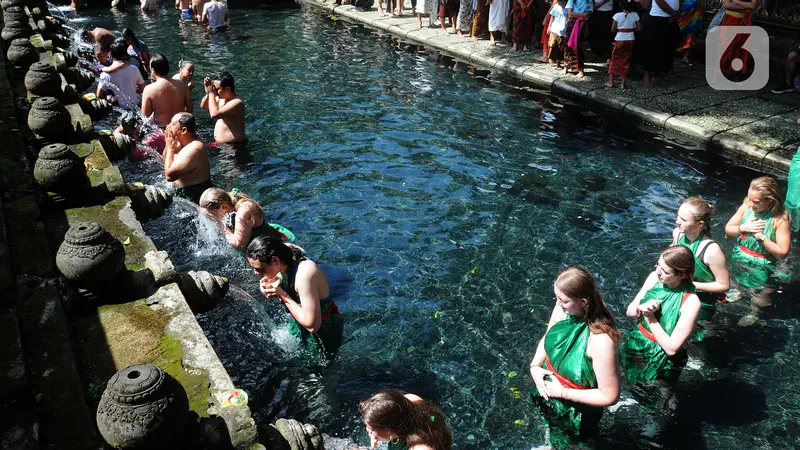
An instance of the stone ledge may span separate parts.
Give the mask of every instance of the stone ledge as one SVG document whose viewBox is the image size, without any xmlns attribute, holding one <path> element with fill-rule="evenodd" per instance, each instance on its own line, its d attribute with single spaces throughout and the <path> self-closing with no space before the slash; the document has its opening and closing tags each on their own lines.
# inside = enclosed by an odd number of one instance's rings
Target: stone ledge
<svg viewBox="0 0 800 450">
<path fill-rule="evenodd" d="M 755 95 L 751 93 L 723 92 L 710 92 L 710 88 L 705 84 L 704 76 L 677 68 L 680 86 L 655 88 L 653 94 L 617 94 L 598 86 L 606 80 L 586 80 L 597 76 L 592 65 L 586 78 L 582 80 L 551 75 L 539 69 L 542 65 L 534 62 L 531 55 L 529 64 L 525 61 L 515 61 L 513 56 L 505 55 L 501 47 L 492 48 L 485 44 L 475 47 L 463 45 L 459 42 L 453 42 L 450 36 L 443 37 L 435 30 L 403 26 L 417 19 L 413 15 L 406 18 L 378 17 L 374 9 L 362 12 L 349 5 L 338 6 L 313 0 L 296 0 L 300 3 L 330 11 L 363 24 L 389 32 L 400 38 L 433 48 L 445 54 L 506 73 L 580 102 L 587 100 L 591 103 L 657 127 L 665 132 L 671 131 L 685 135 L 701 143 L 753 160 L 764 171 L 783 177 L 788 170 L 790 159 L 776 152 L 781 148 L 773 146 L 754 152 L 750 143 L 756 136 L 748 137 L 717 139 L 720 130 L 709 129 L 699 124 L 675 117 L 686 112 L 729 102 Z M 666 111 L 652 109 L 648 97 L 660 97 L 671 102 Z M 688 101 L 683 101 L 679 98 L 671 98 L 669 91 L 679 92 L 698 88 L 695 98 L 690 92 Z M 795 140 L 800 141 L 800 129 L 798 129 Z M 638 88 L 640 83 L 628 80 Z M 758 120 L 764 122 L 769 117 Z"/>
</svg>

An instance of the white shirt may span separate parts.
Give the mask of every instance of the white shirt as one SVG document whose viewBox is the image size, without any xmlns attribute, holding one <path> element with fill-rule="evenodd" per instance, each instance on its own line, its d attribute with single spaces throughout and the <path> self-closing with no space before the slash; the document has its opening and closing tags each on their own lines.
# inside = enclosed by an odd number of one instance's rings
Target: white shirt
<svg viewBox="0 0 800 450">
<path fill-rule="evenodd" d="M 552 9 L 550 14 L 553 18 L 551 19 L 550 32 L 559 36 L 564 36 L 567 20 L 567 13 L 566 9 L 559 4 L 556 4 Z"/>
<path fill-rule="evenodd" d="M 651 6 L 650 15 L 654 17 L 672 17 L 668 13 L 664 12 L 660 7 L 657 2 L 653 1 Z M 674 10 L 679 10 L 680 0 L 664 0 L 667 5 Z"/>
<path fill-rule="evenodd" d="M 143 84 L 144 80 L 141 75 L 139 69 L 131 65 L 128 65 L 118 70 L 110 73 L 102 72 L 100 76 L 99 87 L 102 91 L 112 92 L 117 99 L 118 103 L 121 108 L 128 109 L 136 108 L 139 101 L 137 94 L 137 86 Z"/>
<path fill-rule="evenodd" d="M 225 26 L 225 16 L 227 9 L 227 5 L 221 2 L 218 1 L 214 2 L 208 2 L 203 7 L 203 14 L 208 16 L 209 28 L 214 29 L 220 27 Z"/>
<path fill-rule="evenodd" d="M 637 23 L 640 19 L 639 15 L 635 12 L 626 13 L 620 12 L 614 15 L 613 18 L 617 25 L 617 29 L 635 29 Z M 620 32 L 618 31 L 615 38 L 616 41 L 635 41 L 634 32 Z"/>
<path fill-rule="evenodd" d="M 614 6 L 614 0 L 607 0 L 603 5 L 595 9 L 595 11 L 612 11 Z"/>
</svg>

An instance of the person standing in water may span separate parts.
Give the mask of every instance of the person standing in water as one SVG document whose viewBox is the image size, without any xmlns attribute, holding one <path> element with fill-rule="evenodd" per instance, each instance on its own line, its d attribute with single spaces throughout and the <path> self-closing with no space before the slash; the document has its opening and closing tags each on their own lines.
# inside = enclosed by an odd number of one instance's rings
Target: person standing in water
<svg viewBox="0 0 800 450">
<path fill-rule="evenodd" d="M 227 17 L 227 4 L 220 2 L 217 0 L 211 0 L 203 6 L 202 13 L 202 22 L 208 21 L 208 29 L 212 32 L 225 31 L 228 27 L 226 23 Z"/>
<path fill-rule="evenodd" d="M 180 60 L 178 66 L 179 72 L 172 76 L 172 80 L 179 80 L 184 82 L 190 91 L 193 90 L 196 84 L 194 80 L 194 66 L 192 62 L 183 60 Z"/>
<path fill-rule="evenodd" d="M 676 222 L 677 227 L 673 231 L 673 245 L 683 245 L 693 252 L 695 260 L 695 267 L 693 279 L 697 295 L 701 303 L 701 309 L 697 320 L 709 321 L 713 315 L 717 301 L 725 299 L 725 294 L 730 286 L 730 282 L 725 255 L 720 246 L 711 237 L 711 219 L 714 212 L 714 207 L 704 200 L 698 197 L 693 197 L 686 200 L 678 210 Z"/>
<path fill-rule="evenodd" d="M 300 341 L 305 349 L 314 355 L 332 357 L 338 350 L 342 342 L 343 320 L 337 306 L 331 298 L 327 278 L 319 266 L 306 256 L 304 252 L 295 246 L 289 247 L 278 238 L 258 236 L 249 244 L 246 254 L 247 260 L 254 272 L 262 277 L 259 283 L 260 290 L 265 297 L 281 300 L 290 315 L 288 327 L 289 333 Z"/>
<path fill-rule="evenodd" d="M 291 232 L 280 225 L 267 223 L 263 209 L 256 201 L 235 189 L 230 193 L 218 188 L 209 188 L 200 197 L 199 206 L 207 211 L 209 216 L 217 220 L 222 224 L 227 242 L 237 250 L 243 251 L 255 237 L 262 236 L 276 237 L 284 241 L 292 242 L 295 238 Z"/>
<path fill-rule="evenodd" d="M 376 449 L 379 442 L 388 442 L 388 450 L 450 450 L 452 445 L 452 433 L 440 409 L 416 395 L 393 389 L 385 389 L 360 402 L 359 408 L 370 439 L 370 449 Z"/>
<path fill-rule="evenodd" d="M 757 322 L 762 309 L 772 305 L 772 297 L 778 282 L 787 275 L 776 272 L 776 261 L 785 258 L 790 248 L 790 220 L 778 191 L 777 183 L 771 177 L 762 177 L 751 180 L 747 197 L 734 215 L 725 226 L 727 236 L 738 236 L 731 255 L 732 264 L 730 268 L 732 277 L 743 287 L 753 292 L 751 313 L 739 320 L 739 326 L 749 326 Z"/>
<path fill-rule="evenodd" d="M 175 7 L 179 12 L 180 18 L 184 20 L 189 20 L 193 18 L 193 14 L 191 6 L 193 2 L 190 0 L 175 0 Z"/>
<path fill-rule="evenodd" d="M 150 68 L 154 78 L 153 82 L 143 89 L 141 110 L 142 116 L 146 118 L 153 115 L 155 123 L 162 128 L 169 124 L 173 117 L 180 112 L 186 112 L 191 113 L 193 108 L 190 91 L 184 82 L 171 79 L 168 74 L 169 70 L 169 62 L 163 54 L 158 53 L 153 55 L 150 61 Z"/>
<path fill-rule="evenodd" d="M 237 96 L 233 76 L 228 72 L 222 72 L 217 80 L 212 81 L 208 76 L 203 81 L 206 93 L 201 102 L 201 108 L 208 110 L 212 120 L 216 120 L 214 135 L 215 141 L 212 146 L 219 144 L 237 144 L 244 143 L 247 139 L 245 129 L 245 103 Z"/>
<path fill-rule="evenodd" d="M 556 448 L 565 448 L 577 441 L 589 440 L 596 435 L 604 407 L 613 405 L 618 401 L 620 390 L 620 375 L 617 360 L 616 343 L 621 334 L 616 327 L 613 317 L 604 304 L 595 280 L 585 269 L 577 266 L 570 266 L 561 271 L 555 279 L 554 290 L 556 300 L 545 335 L 540 340 L 530 366 L 530 372 L 535 385 L 531 395 L 540 415 L 549 426 L 551 443 Z"/>
<path fill-rule="evenodd" d="M 175 183 L 177 195 L 197 204 L 203 192 L 207 189 L 213 187 L 210 178 L 210 165 L 206 145 L 197 137 L 195 129 L 195 118 L 189 113 L 182 112 L 175 115 L 165 130 L 166 142 L 164 153 L 164 171 L 166 180 Z"/>
<path fill-rule="evenodd" d="M 622 360 L 628 382 L 634 385 L 634 394 L 644 394 L 643 399 L 647 405 L 660 409 L 672 403 L 672 389 L 677 381 L 687 360 L 684 344 L 692 333 L 700 311 L 701 305 L 692 281 L 695 269 L 695 255 L 684 245 L 673 245 L 663 251 L 656 265 L 656 270 L 649 275 L 641 289 L 627 308 L 627 317 L 637 320 L 637 326 L 626 334 L 621 351 Z M 651 392 L 651 387 L 656 387 L 658 392 Z M 658 406 L 659 401 L 665 402 Z"/>
</svg>

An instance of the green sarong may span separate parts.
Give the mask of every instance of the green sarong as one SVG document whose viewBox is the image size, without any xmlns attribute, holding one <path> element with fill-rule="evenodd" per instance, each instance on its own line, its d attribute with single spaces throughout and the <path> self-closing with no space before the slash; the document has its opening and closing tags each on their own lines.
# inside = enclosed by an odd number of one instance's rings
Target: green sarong
<svg viewBox="0 0 800 450">
<path fill-rule="evenodd" d="M 288 330 L 291 335 L 300 340 L 305 349 L 312 354 L 330 358 L 337 352 L 342 342 L 343 327 L 344 323 L 338 308 L 331 298 L 320 299 L 322 320 L 321 326 L 317 332 L 312 333 L 298 323 L 292 316 L 288 324 Z M 282 278 L 281 286 L 291 298 L 300 304 L 300 298 L 294 286 L 297 270 L 296 264 L 287 271 L 287 276 Z"/>
<path fill-rule="evenodd" d="M 706 283 L 715 281 L 715 276 L 709 267 L 703 262 L 702 258 L 709 246 L 716 242 L 712 240 L 704 246 L 701 254 L 698 254 L 698 249 L 701 242 L 703 242 L 702 235 L 693 242 L 689 242 L 685 235 L 681 233 L 676 244 L 685 246 L 691 250 L 695 258 L 695 269 L 693 281 Z M 701 303 L 701 309 L 698 316 L 698 321 L 706 321 L 711 319 L 715 311 L 715 306 L 720 296 L 714 293 L 698 290 L 695 292 Z M 720 297 L 724 298 L 724 294 Z"/>
<path fill-rule="evenodd" d="M 678 378 L 687 359 L 686 352 L 683 348 L 674 355 L 670 357 L 655 340 L 644 316 L 640 316 L 638 320 L 638 326 L 626 334 L 623 344 L 621 353 L 623 366 L 626 370 L 626 378 L 632 384 L 651 381 L 662 380 L 670 384 L 674 383 Z M 661 300 L 660 310 L 655 314 L 661 326 L 667 334 L 671 335 L 680 317 L 680 309 L 686 297 L 694 292 L 694 284 L 685 282 L 672 290 L 659 281 L 645 295 L 641 300 L 640 304 L 653 300 Z"/>
<path fill-rule="evenodd" d="M 776 259 L 752 233 L 742 233 L 737 239 L 737 244 L 733 249 L 731 257 L 730 274 L 741 286 L 754 289 L 758 293 L 766 286 L 773 286 L 779 281 L 789 276 L 785 273 L 777 274 L 775 264 Z M 758 213 L 749 208 L 743 216 L 740 224 L 744 224 L 752 216 L 765 221 L 763 235 L 774 242 L 776 234 L 773 217 L 769 211 Z"/>
<path fill-rule="evenodd" d="M 789 168 L 787 192 L 785 203 L 786 209 L 790 217 L 791 232 L 796 232 L 800 231 L 800 147 L 793 157 Z"/>
<path fill-rule="evenodd" d="M 543 367 L 557 374 L 560 382 L 569 388 L 589 389 L 598 387 L 591 361 L 587 355 L 588 340 L 591 333 L 585 321 L 568 315 L 565 319 L 553 325 L 545 335 L 544 346 L 547 357 Z M 550 429 L 551 445 L 555 448 L 568 448 L 577 442 L 589 439 L 597 434 L 599 422 L 602 416 L 603 408 L 552 398 L 546 402 L 535 387 L 531 392 L 532 399 L 537 406 L 538 412 Z"/>
</svg>

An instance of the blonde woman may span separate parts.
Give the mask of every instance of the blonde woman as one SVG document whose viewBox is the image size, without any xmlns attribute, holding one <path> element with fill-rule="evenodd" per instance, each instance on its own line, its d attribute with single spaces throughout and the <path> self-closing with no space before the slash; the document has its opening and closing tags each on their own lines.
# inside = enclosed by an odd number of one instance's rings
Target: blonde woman
<svg viewBox="0 0 800 450">
<path fill-rule="evenodd" d="M 731 255 L 731 275 L 743 287 L 753 291 L 752 312 L 739 321 L 739 325 L 746 326 L 754 324 L 758 319 L 761 309 L 772 305 L 772 296 L 777 284 L 786 274 L 776 273 L 776 261 L 786 257 L 790 248 L 790 221 L 783 202 L 778 192 L 777 184 L 772 177 L 760 177 L 751 182 L 747 197 L 734 215 L 727 224 L 725 229 L 727 236 L 738 236 Z"/>
<path fill-rule="evenodd" d="M 219 221 L 225 233 L 227 242 L 237 250 L 243 251 L 256 236 L 269 236 L 276 237 L 284 241 L 292 242 L 295 238 L 291 232 L 280 225 L 267 223 L 263 210 L 257 202 L 246 195 L 239 192 L 235 189 L 230 193 L 218 188 L 210 188 L 204 191 L 199 201 L 199 206 L 205 210 L 209 216 Z"/>
</svg>

